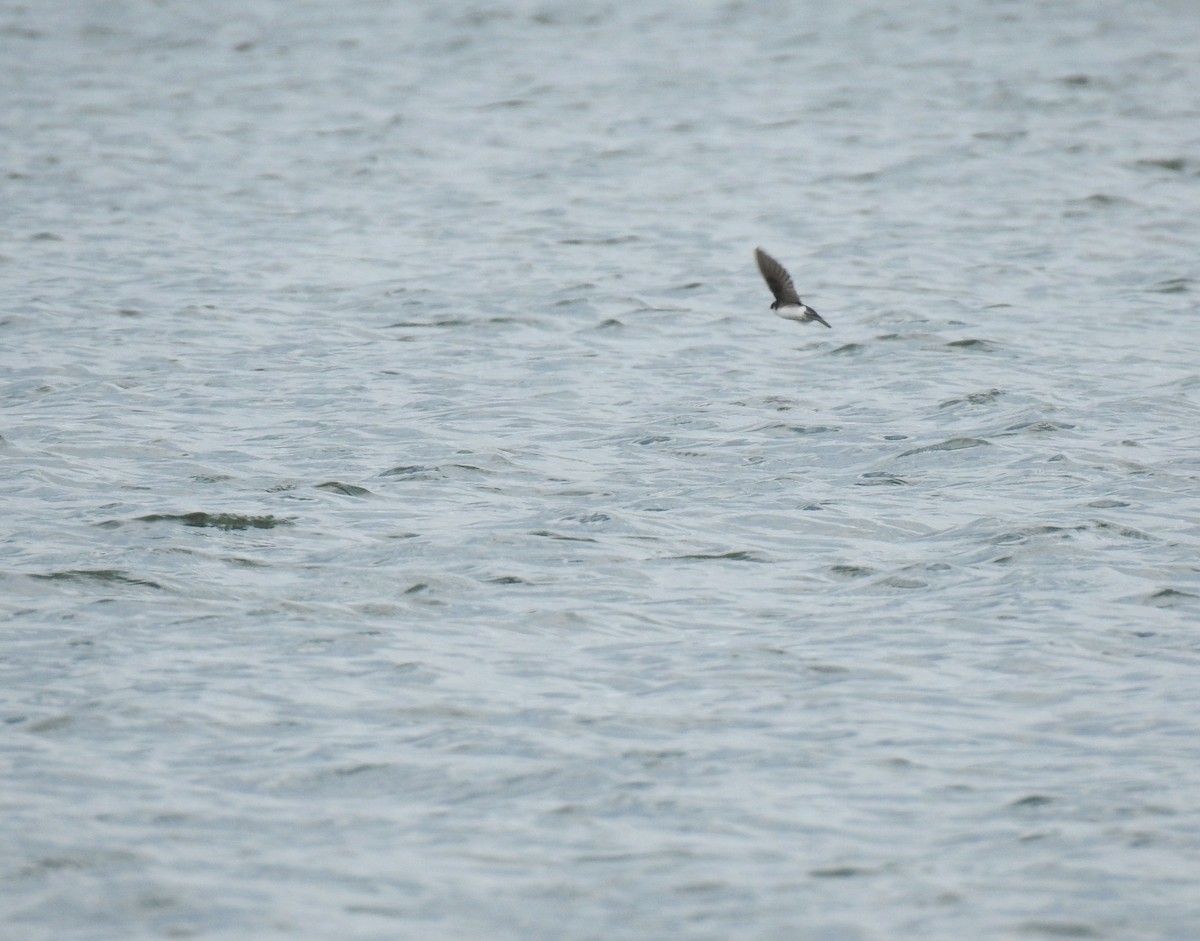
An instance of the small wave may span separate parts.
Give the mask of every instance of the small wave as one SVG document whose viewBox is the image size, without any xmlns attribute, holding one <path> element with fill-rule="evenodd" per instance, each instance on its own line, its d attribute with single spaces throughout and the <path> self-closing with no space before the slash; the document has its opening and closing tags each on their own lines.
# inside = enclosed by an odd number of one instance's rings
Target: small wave
<svg viewBox="0 0 1200 941">
<path fill-rule="evenodd" d="M 328 481 L 323 483 L 316 485 L 315 489 L 324 490 L 342 495 L 351 496 L 366 496 L 373 495 L 371 491 L 360 486 L 333 481 Z"/>
<path fill-rule="evenodd" d="M 930 452 L 962 450 L 979 447 L 990 446 L 990 442 L 983 439 L 967 437 L 949 439 L 932 445 L 912 449 L 902 452 L 898 457 L 905 457 Z"/>
<path fill-rule="evenodd" d="M 718 560 L 763 563 L 770 561 L 757 553 L 750 551 L 738 550 L 724 553 L 709 554 L 705 553 L 696 553 L 671 556 L 667 558 L 674 560 L 713 561 Z"/>
<path fill-rule="evenodd" d="M 54 581 L 66 581 L 88 583 L 101 583 L 145 587 L 162 590 L 164 586 L 154 581 L 130 575 L 119 569 L 80 569 L 78 570 L 66 570 L 44 573 L 32 573 L 30 577 L 41 580 Z"/>
<path fill-rule="evenodd" d="M 230 531 L 253 529 L 270 529 L 294 524 L 292 520 L 271 515 L 256 516 L 227 513 L 212 513 L 198 511 L 182 514 L 148 514 L 129 520 L 110 520 L 98 525 L 104 528 L 115 528 L 131 522 L 153 523 L 158 522 L 172 522 L 191 527 L 212 528 Z"/>
</svg>

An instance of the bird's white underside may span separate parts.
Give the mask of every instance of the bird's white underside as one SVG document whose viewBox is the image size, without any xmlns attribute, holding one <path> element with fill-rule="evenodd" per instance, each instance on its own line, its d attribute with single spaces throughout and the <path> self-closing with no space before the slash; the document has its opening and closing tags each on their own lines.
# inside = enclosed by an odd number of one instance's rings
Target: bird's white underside
<svg viewBox="0 0 1200 941">
<path fill-rule="evenodd" d="M 806 305 L 795 306 L 794 304 L 789 306 L 777 308 L 775 312 L 780 318 L 802 322 L 806 322 L 812 320 L 811 313 L 811 309 Z"/>
</svg>

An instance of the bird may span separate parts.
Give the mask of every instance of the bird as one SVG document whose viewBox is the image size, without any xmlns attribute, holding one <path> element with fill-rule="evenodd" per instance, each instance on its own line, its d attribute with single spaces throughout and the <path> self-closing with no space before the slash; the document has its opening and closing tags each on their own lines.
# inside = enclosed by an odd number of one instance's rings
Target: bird
<svg viewBox="0 0 1200 941">
<path fill-rule="evenodd" d="M 774 302 L 770 305 L 779 317 L 804 323 L 816 320 L 828 328 L 832 327 L 814 309 L 803 303 L 797 294 L 791 277 L 784 267 L 760 247 L 755 250 L 756 261 L 763 277 L 775 298 Z"/>
</svg>

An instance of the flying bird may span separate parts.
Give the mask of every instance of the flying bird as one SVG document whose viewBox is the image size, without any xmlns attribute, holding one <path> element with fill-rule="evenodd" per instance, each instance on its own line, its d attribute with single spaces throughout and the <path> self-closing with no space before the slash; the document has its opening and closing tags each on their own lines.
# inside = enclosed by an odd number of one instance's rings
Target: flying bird
<svg viewBox="0 0 1200 941">
<path fill-rule="evenodd" d="M 817 321 L 828 328 L 832 327 L 815 310 L 802 302 L 796 291 L 791 277 L 784 267 L 760 247 L 755 250 L 756 260 L 763 277 L 775 298 L 774 302 L 770 305 L 779 317 L 801 322 Z"/>
</svg>

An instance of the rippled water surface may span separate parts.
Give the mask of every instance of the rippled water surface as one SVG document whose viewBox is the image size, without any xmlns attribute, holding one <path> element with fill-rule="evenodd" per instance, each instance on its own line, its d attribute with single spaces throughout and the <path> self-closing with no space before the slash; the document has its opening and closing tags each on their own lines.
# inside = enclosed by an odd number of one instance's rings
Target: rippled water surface
<svg viewBox="0 0 1200 941">
<path fill-rule="evenodd" d="M 1190 2 L 810 3 L 61 2 L 0 5 L 3 232 L 0 236 L 1 933 L 5 939 L 219 938 L 390 939 L 1189 939 L 1200 922 L 1200 321 L 1200 9 Z M 751 255 L 759 243 L 781 259 L 833 330 L 776 319 Z"/>
</svg>

